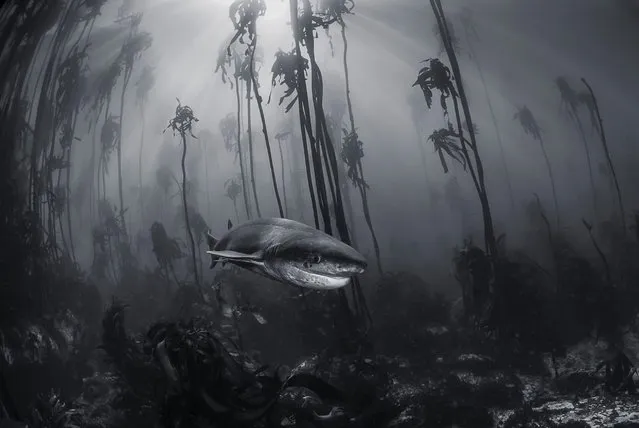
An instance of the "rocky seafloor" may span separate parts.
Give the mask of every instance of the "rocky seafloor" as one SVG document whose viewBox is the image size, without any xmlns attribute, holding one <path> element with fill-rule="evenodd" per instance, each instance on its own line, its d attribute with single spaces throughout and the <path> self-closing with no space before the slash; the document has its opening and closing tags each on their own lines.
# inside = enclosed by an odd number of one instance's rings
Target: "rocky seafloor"
<svg viewBox="0 0 639 428">
<path fill-rule="evenodd" d="M 554 367 L 548 359 L 544 369 L 533 373 L 517 368 L 506 368 L 492 356 L 465 351 L 445 352 L 423 359 L 380 355 L 351 357 L 343 356 L 302 358 L 294 367 L 285 370 L 289 373 L 311 373 L 343 391 L 348 399 L 344 406 L 327 404 L 311 398 L 312 394 L 301 394 L 293 388 L 281 397 L 285 405 L 276 406 L 266 419 L 253 426 L 313 427 L 384 427 L 407 428 L 430 427 L 506 428 L 523 427 L 594 427 L 639 427 L 639 396 L 623 392 L 612 394 L 604 389 L 605 373 L 595 370 L 601 359 L 602 345 L 589 340 L 571 348 L 564 357 L 556 359 Z M 84 378 L 82 392 L 78 397 L 65 403 L 56 403 L 57 397 L 53 396 L 53 406 L 70 408 L 67 424 L 58 424 L 58 428 L 70 427 L 97 428 L 124 426 L 124 414 L 116 404 L 122 384 L 112 372 L 98 370 Z M 24 367 L 44 364 L 45 357 L 37 348 L 47 354 L 56 353 L 62 370 L 70 370 L 69 362 L 73 352 L 72 335 L 64 333 L 65 346 L 52 346 L 56 339 L 45 337 L 36 325 L 27 329 L 32 332 L 29 344 L 11 349 L 6 344 L 2 346 L 2 354 L 9 371 L 16 364 Z M 309 425 L 309 420 L 299 420 L 296 416 L 300 407 L 311 407 L 315 412 L 330 415 Z M 638 340 L 632 335 L 626 339 L 626 352 L 632 359 L 639 354 Z M 250 364 L 252 371 L 260 365 L 246 357 L 242 364 Z M 43 423 L 29 423 L 30 428 L 51 426 Z M 632 380 L 639 386 L 639 378 L 635 372 Z M 69 329 L 61 323 L 59 330 L 63 332 Z"/>
</svg>

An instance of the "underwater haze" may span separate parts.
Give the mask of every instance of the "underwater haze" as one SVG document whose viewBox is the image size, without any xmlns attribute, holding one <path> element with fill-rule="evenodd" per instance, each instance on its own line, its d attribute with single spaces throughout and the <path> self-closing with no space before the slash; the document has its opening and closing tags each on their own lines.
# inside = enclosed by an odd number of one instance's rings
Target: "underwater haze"
<svg viewBox="0 0 639 428">
<path fill-rule="evenodd" d="M 151 0 L 9 0 L 0 7 L 0 161 L 0 427 L 58 428 L 299 427 L 639 427 L 639 169 L 639 1 L 632 0 Z"/>
</svg>

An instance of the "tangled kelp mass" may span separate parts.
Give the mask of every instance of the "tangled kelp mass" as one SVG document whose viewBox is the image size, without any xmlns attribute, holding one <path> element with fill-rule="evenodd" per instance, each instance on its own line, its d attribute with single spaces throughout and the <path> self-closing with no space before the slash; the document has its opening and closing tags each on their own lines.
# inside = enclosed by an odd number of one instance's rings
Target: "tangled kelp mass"
<svg viewBox="0 0 639 428">
<path fill-rule="evenodd" d="M 636 193 L 636 107 L 639 103 L 636 2 L 555 2 L 459 1 L 305 0 L 268 1 L 12 0 L 1 5 L 0 106 L 0 427 L 58 428 L 255 427 L 639 427 L 639 200 Z M 313 232 L 303 236 L 266 231 L 232 235 L 239 228 L 266 222 L 291 224 L 285 218 L 316 228 L 347 245 Z M 296 282 L 285 274 L 261 276 L 274 262 L 307 278 Z M 290 287 L 320 280 L 339 285 L 329 291 Z M 231 249 L 218 244 L 213 237 L 236 236 Z"/>
</svg>

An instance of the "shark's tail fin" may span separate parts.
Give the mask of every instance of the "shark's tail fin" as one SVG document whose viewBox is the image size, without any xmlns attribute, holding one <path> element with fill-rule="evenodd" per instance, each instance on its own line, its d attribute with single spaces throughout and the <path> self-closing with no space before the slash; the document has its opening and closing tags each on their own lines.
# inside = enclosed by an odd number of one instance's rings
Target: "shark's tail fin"
<svg viewBox="0 0 639 428">
<path fill-rule="evenodd" d="M 215 237 L 211 235 L 210 231 L 208 232 L 207 233 L 207 242 L 209 249 L 209 250 L 213 251 L 218 241 Z M 216 261 L 213 255 L 211 255 L 211 260 L 210 269 L 214 268 L 216 264 Z"/>
</svg>

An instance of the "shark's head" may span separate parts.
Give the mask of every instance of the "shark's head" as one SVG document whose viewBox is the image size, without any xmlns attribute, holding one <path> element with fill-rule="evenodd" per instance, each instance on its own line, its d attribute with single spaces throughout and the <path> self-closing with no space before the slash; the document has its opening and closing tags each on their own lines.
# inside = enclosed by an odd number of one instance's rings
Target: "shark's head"
<svg viewBox="0 0 639 428">
<path fill-rule="evenodd" d="M 342 287 L 348 284 L 352 276 L 363 273 L 367 266 L 366 260 L 361 254 L 351 247 L 340 241 L 327 235 L 304 237 L 297 239 L 292 239 L 285 243 L 279 245 L 270 252 L 265 259 L 267 269 L 272 270 L 274 274 L 289 282 L 301 287 L 317 289 L 330 289 Z"/>
</svg>

